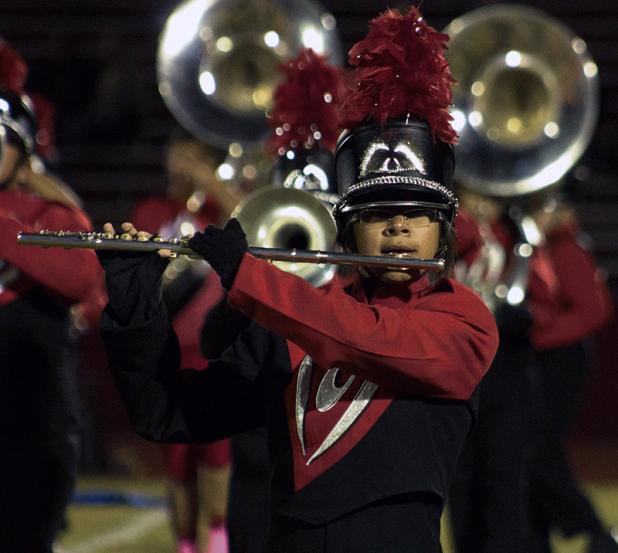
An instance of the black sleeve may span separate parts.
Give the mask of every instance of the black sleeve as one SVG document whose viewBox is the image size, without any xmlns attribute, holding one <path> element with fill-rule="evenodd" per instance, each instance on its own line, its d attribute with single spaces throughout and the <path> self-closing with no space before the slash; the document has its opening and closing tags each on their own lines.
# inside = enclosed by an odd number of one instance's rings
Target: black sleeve
<svg viewBox="0 0 618 553">
<path fill-rule="evenodd" d="M 105 272 L 105 277 L 108 302 L 103 312 L 109 325 L 125 327 L 138 325 L 152 317 L 161 307 L 161 278 L 170 260 L 161 257 L 155 252 L 144 254 L 132 252 L 97 250 L 97 256 Z"/>
<path fill-rule="evenodd" d="M 231 307 L 227 302 L 227 294 L 223 299 L 218 302 L 205 316 L 200 335 L 200 347 L 202 355 L 209 359 L 213 359 L 221 356 L 224 351 L 233 344 L 240 334 L 248 328 L 251 324 L 251 319 L 240 311 Z"/>
<path fill-rule="evenodd" d="M 138 326 L 123 329 L 103 318 L 102 331 L 110 367 L 133 428 L 144 438 L 159 442 L 207 443 L 258 427 L 265 423 L 263 393 L 265 379 L 263 368 L 272 370 L 273 364 L 289 373 L 289 355 L 282 355 L 285 340 L 256 325 L 241 334 L 233 345 L 218 359 L 211 362 L 206 370 L 180 369 L 180 354 L 177 338 L 162 308 L 152 319 Z"/>
</svg>

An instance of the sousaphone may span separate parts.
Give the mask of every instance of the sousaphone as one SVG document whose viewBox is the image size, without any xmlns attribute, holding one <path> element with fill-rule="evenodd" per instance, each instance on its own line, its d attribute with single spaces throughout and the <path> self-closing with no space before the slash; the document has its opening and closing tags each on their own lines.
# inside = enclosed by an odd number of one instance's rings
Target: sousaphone
<svg viewBox="0 0 618 553">
<path fill-rule="evenodd" d="M 298 52 L 301 47 L 309 47 L 320 54 L 329 55 L 332 63 L 341 63 L 342 55 L 333 16 L 326 13 L 310 0 L 187 0 L 176 8 L 167 20 L 160 37 L 157 66 L 159 90 L 167 106 L 175 117 L 189 132 L 208 143 L 226 149 L 233 141 L 248 146 L 258 146 L 268 132 L 266 113 L 271 104 L 273 93 L 279 79 L 278 65 Z"/>
<path fill-rule="evenodd" d="M 232 217 L 236 217 L 245 231 L 250 246 L 296 250 L 332 250 L 336 240 L 337 231 L 335 222 L 328 207 L 324 203 L 307 191 L 276 186 L 266 186 L 258 189 L 243 199 L 232 213 Z M 274 261 L 273 263 L 283 270 L 301 277 L 317 287 L 324 285 L 334 278 L 337 268 L 333 265 L 308 264 L 288 261 Z"/>
<path fill-rule="evenodd" d="M 586 43 L 559 21 L 540 10 L 515 4 L 500 4 L 476 9 L 452 21 L 444 31 L 451 37 L 447 56 L 456 83 L 452 109 L 453 123 L 460 136 L 456 152 L 455 178 L 462 186 L 480 194 L 501 200 L 519 235 L 514 248 L 514 255 L 504 273 L 504 281 L 495 284 L 496 299 L 517 306 L 526 298 L 529 275 L 529 259 L 540 238 L 535 222 L 525 208 L 526 199 L 555 186 L 580 157 L 590 142 L 597 121 L 599 106 L 598 68 L 589 53 Z"/>
<path fill-rule="evenodd" d="M 575 35 L 561 22 L 539 10 L 515 4 L 500 4 L 476 9 L 452 21 L 444 31 L 451 36 L 447 55 L 456 84 L 452 112 L 460 140 L 457 148 L 456 177 L 461 184 L 480 193 L 496 197 L 510 198 L 536 192 L 557 182 L 577 161 L 588 145 L 595 127 L 599 106 L 598 68 L 590 56 L 585 41 Z"/>
</svg>

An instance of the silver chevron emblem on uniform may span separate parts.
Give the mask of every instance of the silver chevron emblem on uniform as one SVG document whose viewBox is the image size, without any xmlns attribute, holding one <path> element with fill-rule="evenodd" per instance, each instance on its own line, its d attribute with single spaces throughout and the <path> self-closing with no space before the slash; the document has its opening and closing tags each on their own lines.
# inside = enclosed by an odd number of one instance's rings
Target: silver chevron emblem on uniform
<svg viewBox="0 0 618 553">
<path fill-rule="evenodd" d="M 317 390 L 316 401 L 316 406 L 319 412 L 324 412 L 332 408 L 348 389 L 354 380 L 354 375 L 351 375 L 341 387 L 336 386 L 335 382 L 339 369 L 337 368 L 330 368 L 324 375 Z"/>
<path fill-rule="evenodd" d="M 356 395 L 344 413 L 319 447 L 309 459 L 307 462 L 308 465 L 329 448 L 345 433 L 362 413 L 365 409 L 378 388 L 377 385 L 369 381 L 365 380 L 359 389 Z"/>
<path fill-rule="evenodd" d="M 296 389 L 295 414 L 297 432 L 300 442 L 303 455 L 306 455 L 306 449 L 304 435 L 304 418 L 307 406 L 311 384 L 311 378 L 313 362 L 309 356 L 305 356 L 300 365 L 298 371 L 298 377 Z"/>
<path fill-rule="evenodd" d="M 366 379 L 360 387 L 355 396 L 343 414 L 318 448 L 308 460 L 306 464 L 308 465 L 321 455 L 337 441 L 352 425 L 367 407 L 379 386 Z M 306 412 L 311 386 L 311 379 L 313 360 L 306 355 L 300 365 L 299 370 L 296 391 L 296 401 L 295 410 L 297 431 L 303 455 L 306 455 L 306 448 L 304 436 L 304 417 Z M 316 395 L 316 406 L 322 413 L 335 405 L 352 383 L 355 377 L 351 375 L 342 387 L 336 387 L 335 382 L 336 376 L 339 369 L 331 368 L 325 374 L 321 382 Z"/>
</svg>

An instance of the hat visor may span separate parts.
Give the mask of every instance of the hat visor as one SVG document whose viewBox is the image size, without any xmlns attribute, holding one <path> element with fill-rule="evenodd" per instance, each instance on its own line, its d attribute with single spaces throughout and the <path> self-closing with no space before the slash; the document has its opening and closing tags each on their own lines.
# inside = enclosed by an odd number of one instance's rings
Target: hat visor
<svg viewBox="0 0 618 553">
<path fill-rule="evenodd" d="M 437 191 L 418 184 L 407 182 L 402 182 L 368 188 L 363 190 L 357 190 L 343 197 L 340 202 L 338 211 L 342 214 L 351 213 L 356 211 L 373 207 L 398 207 L 415 206 L 450 211 L 454 209 L 454 201 Z"/>
</svg>

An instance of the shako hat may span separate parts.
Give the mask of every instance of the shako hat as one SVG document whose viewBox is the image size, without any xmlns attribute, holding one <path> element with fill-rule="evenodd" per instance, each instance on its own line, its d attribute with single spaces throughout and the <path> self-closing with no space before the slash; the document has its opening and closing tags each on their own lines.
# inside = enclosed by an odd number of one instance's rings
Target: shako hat
<svg viewBox="0 0 618 553">
<path fill-rule="evenodd" d="M 418 8 L 412 7 L 405 15 L 390 9 L 371 21 L 368 35 L 353 46 L 349 53 L 349 62 L 354 71 L 343 100 L 341 125 L 346 129 L 339 138 L 336 148 L 336 170 L 339 198 L 333 213 L 341 230 L 355 212 L 370 207 L 385 207 L 416 206 L 437 209 L 444 213 L 447 220 L 453 221 L 458 203 L 451 184 L 454 167 L 453 145 L 458 138 L 450 123 L 449 107 L 452 100 L 451 86 L 454 81 L 444 54 L 448 36 L 435 30 L 425 22 Z"/>
<path fill-rule="evenodd" d="M 5 130 L 7 142 L 20 148 L 26 153 L 31 154 L 34 148 L 36 129 L 36 121 L 32 104 L 29 98 L 24 92 L 24 86 L 27 75 L 27 66 L 19 54 L 4 41 L 0 39 L 0 123 Z"/>
<path fill-rule="evenodd" d="M 277 157 L 271 171 L 271 182 L 276 185 L 335 195 L 337 191 L 334 175 L 334 150 L 339 132 L 338 106 L 343 84 L 341 69 L 328 64 L 326 57 L 315 53 L 311 48 L 303 48 L 296 57 L 285 62 L 279 68 L 284 78 L 275 91 L 273 106 L 269 120 L 273 132 L 267 143 L 267 149 Z"/>
</svg>

